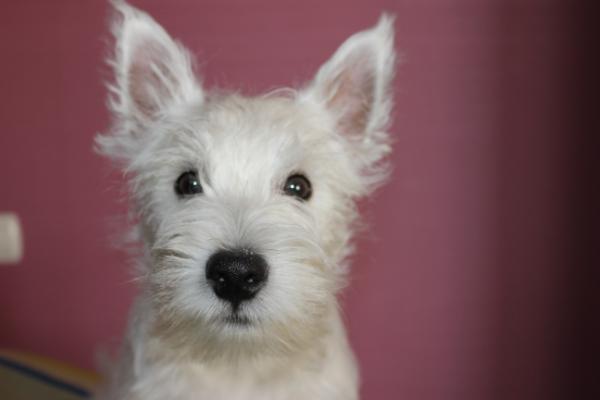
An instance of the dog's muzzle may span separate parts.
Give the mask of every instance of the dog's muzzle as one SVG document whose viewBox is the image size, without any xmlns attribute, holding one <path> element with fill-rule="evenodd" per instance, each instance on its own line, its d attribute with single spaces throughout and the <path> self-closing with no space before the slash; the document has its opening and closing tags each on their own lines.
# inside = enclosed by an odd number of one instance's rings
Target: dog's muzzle
<svg viewBox="0 0 600 400">
<path fill-rule="evenodd" d="M 206 278 L 212 287 L 216 295 L 220 298 L 232 304 L 234 311 L 239 307 L 240 303 L 251 299 L 259 292 L 266 282 L 268 275 L 268 266 L 265 259 L 259 254 L 247 249 L 241 249 L 239 250 L 220 250 L 213 254 L 208 260 L 206 264 Z"/>
</svg>

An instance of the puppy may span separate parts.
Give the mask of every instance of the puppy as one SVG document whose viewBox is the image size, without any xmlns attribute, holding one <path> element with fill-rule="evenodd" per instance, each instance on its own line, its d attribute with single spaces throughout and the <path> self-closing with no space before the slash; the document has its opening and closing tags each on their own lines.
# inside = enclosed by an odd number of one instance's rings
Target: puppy
<svg viewBox="0 0 600 400">
<path fill-rule="evenodd" d="M 392 106 L 391 83 L 395 67 L 392 18 L 384 14 L 374 28 L 352 35 L 319 70 L 313 80 L 299 89 L 280 89 L 255 98 L 233 93 L 208 93 L 194 73 L 190 54 L 147 14 L 119 1 L 114 21 L 115 51 L 110 63 L 115 71 L 109 102 L 114 122 L 110 131 L 97 137 L 97 149 L 124 170 L 130 192 L 137 237 L 142 249 L 138 264 L 140 287 L 119 361 L 95 399 L 161 400 L 186 399 L 234 400 L 350 400 L 358 398 L 358 369 L 347 340 L 336 298 L 346 275 L 353 228 L 358 217 L 355 201 L 373 191 L 387 176 L 385 157 L 390 151 L 387 129 Z"/>
</svg>

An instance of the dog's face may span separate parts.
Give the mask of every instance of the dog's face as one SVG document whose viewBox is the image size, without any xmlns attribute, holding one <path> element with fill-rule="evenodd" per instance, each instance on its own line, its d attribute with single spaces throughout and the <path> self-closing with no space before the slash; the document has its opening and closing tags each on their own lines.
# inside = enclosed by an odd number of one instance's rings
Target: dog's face
<svg viewBox="0 0 600 400">
<path fill-rule="evenodd" d="M 350 251 L 350 229 L 356 215 L 354 201 L 367 193 L 386 175 L 380 161 L 388 151 L 386 128 L 391 106 L 389 88 L 394 66 L 391 19 L 384 17 L 374 29 L 353 35 L 320 70 L 314 80 L 302 90 L 280 90 L 253 99 L 234 94 L 207 94 L 193 75 L 188 53 L 147 15 L 128 6 L 121 6 L 115 27 L 116 51 L 114 62 L 116 77 L 111 104 L 116 119 L 112 133 L 97 138 L 101 151 L 122 164 L 128 174 L 148 260 L 142 275 L 156 318 L 154 331 L 176 346 L 202 351 L 204 355 L 245 352 L 288 351 L 300 348 L 325 332 L 327 318 L 336 306 L 335 295 L 344 278 L 343 261 Z"/>
</svg>

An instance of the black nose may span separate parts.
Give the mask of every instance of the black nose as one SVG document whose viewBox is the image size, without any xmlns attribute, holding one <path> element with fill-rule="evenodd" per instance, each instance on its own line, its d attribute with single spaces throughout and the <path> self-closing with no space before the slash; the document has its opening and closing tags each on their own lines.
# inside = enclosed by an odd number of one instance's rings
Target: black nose
<svg viewBox="0 0 600 400">
<path fill-rule="evenodd" d="M 260 255 L 248 250 L 244 249 L 242 250 L 221 250 L 213 254 L 208 260 L 206 264 L 206 278 L 213 288 L 216 295 L 222 299 L 231 302 L 236 309 L 242 301 L 252 299 L 260 290 L 266 281 L 268 274 L 268 266 L 264 258 Z"/>
</svg>

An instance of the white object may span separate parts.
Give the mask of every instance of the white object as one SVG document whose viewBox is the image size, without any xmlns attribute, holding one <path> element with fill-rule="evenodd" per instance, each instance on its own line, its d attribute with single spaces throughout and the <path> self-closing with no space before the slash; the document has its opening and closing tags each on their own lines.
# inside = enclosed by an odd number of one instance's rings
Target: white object
<svg viewBox="0 0 600 400">
<path fill-rule="evenodd" d="M 0 264 L 12 264 L 17 263 L 22 259 L 23 251 L 23 245 L 21 225 L 16 214 L 12 213 L 0 213 Z"/>
<path fill-rule="evenodd" d="M 387 128 L 391 117 L 394 59 L 392 18 L 384 15 L 374 28 L 356 33 L 348 39 L 320 69 L 315 78 L 300 89 L 280 89 L 251 99 L 238 94 L 207 94 L 193 72 L 192 56 L 147 14 L 116 0 L 112 1 L 119 11 L 113 24 L 116 46 L 110 63 L 115 73 L 108 102 L 113 115 L 113 127 L 97 139 L 97 149 L 124 169 L 131 187 L 133 221 L 137 224 L 130 238 L 138 239 L 139 250 L 134 278 L 140 288 L 118 366 L 111 367 L 112 378 L 93 399 L 166 400 L 358 400 L 358 370 L 346 335 L 336 295 L 344 285 L 349 256 L 352 252 L 351 230 L 359 216 L 355 201 L 367 195 L 389 175 L 384 158 L 391 150 Z M 315 193 L 309 200 L 312 180 Z"/>
</svg>

